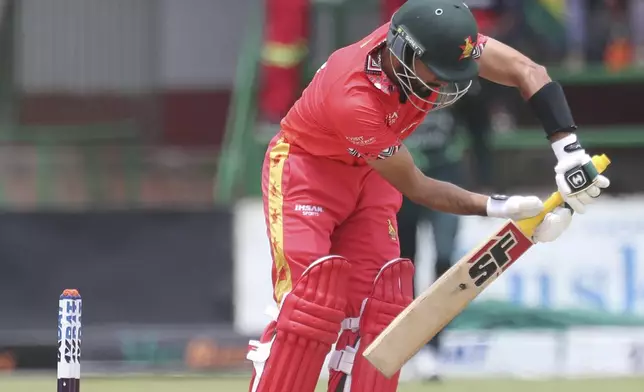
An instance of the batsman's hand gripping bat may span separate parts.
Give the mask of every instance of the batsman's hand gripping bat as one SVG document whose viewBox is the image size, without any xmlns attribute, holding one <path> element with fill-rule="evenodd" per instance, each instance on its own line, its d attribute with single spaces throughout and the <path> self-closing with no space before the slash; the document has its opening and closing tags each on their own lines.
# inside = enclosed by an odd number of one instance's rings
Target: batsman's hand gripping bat
<svg viewBox="0 0 644 392">
<path fill-rule="evenodd" d="M 481 245 L 462 258 L 396 317 L 384 331 L 368 346 L 363 355 L 386 377 L 392 377 L 413 356 L 446 325 L 451 321 L 475 298 L 534 244 L 531 239 L 536 228 L 547 214 L 563 203 L 561 193 L 555 192 L 544 202 L 544 210 L 537 216 L 515 222 L 510 219 L 492 236 Z M 592 157 L 594 165 L 600 173 L 604 171 L 611 161 L 604 155 Z"/>
</svg>

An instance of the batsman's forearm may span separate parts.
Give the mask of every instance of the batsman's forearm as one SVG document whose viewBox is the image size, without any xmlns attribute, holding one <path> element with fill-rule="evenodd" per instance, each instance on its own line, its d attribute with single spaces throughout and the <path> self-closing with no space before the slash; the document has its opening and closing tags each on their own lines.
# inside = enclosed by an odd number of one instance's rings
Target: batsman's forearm
<svg viewBox="0 0 644 392">
<path fill-rule="evenodd" d="M 410 200 L 433 210 L 460 215 L 473 215 L 486 216 L 488 196 L 471 192 L 450 183 L 437 180 L 424 176 L 423 180 L 419 181 L 419 185 L 413 194 L 406 195 Z"/>
<path fill-rule="evenodd" d="M 523 58 L 517 62 L 515 69 L 515 75 L 516 85 L 524 99 L 528 100 L 546 85 L 552 81 L 545 67 L 535 63 L 527 58 Z"/>
</svg>

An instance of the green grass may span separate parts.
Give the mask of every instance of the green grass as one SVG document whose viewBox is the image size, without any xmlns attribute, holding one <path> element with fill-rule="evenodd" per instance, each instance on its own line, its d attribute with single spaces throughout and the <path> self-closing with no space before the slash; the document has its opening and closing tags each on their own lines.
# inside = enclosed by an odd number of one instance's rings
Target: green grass
<svg viewBox="0 0 644 392">
<path fill-rule="evenodd" d="M 505 380 L 449 380 L 441 383 L 421 384 L 404 384 L 400 386 L 399 392 L 421 392 L 425 391 L 440 392 L 547 392 L 644 392 L 644 378 L 617 378 L 609 379 L 561 380 L 543 381 Z M 249 389 L 247 380 L 242 378 L 188 377 L 153 376 L 145 377 L 132 377 L 127 376 L 119 378 L 115 377 L 107 378 L 83 378 L 81 388 L 82 392 L 137 392 L 144 391 L 167 392 L 185 391 L 196 392 L 216 392 L 220 391 L 237 392 L 245 392 Z M 14 376 L 12 377 L 0 377 L 0 390 L 10 392 L 51 392 L 55 390 L 55 379 L 41 376 L 36 377 Z M 325 391 L 324 386 L 320 385 L 317 391 Z"/>
</svg>

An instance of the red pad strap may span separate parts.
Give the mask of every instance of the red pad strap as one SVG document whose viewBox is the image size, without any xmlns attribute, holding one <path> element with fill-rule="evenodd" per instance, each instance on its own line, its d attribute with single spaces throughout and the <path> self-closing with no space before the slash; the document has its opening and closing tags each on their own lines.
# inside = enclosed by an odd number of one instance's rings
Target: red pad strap
<svg viewBox="0 0 644 392">
<path fill-rule="evenodd" d="M 384 376 L 364 358 L 362 354 L 369 345 L 404 308 L 413 301 L 413 280 L 414 268 L 412 262 L 407 259 L 394 259 L 386 264 L 377 276 L 371 293 L 364 304 L 360 318 L 358 335 L 360 340 L 352 347 L 345 347 L 342 353 L 335 352 L 333 356 L 341 366 L 343 372 L 349 375 L 340 375 L 336 372 L 332 372 L 328 391 L 337 392 L 395 392 L 398 384 L 399 373 L 388 379 Z M 345 331 L 343 335 L 352 336 L 352 331 Z M 341 341 L 348 341 L 341 336 L 338 347 Z M 353 361 L 352 366 L 347 362 Z"/>
<path fill-rule="evenodd" d="M 254 363 L 255 371 L 250 388 L 250 392 L 277 392 L 290 391 L 313 392 L 317 383 L 325 358 L 332 345 L 337 339 L 341 323 L 345 316 L 346 298 L 346 290 L 350 267 L 346 259 L 338 256 L 330 256 L 314 262 L 303 274 L 290 293 L 285 296 L 276 322 L 269 326 L 272 330 L 266 331 L 261 342 L 251 342 L 251 351 L 248 356 Z"/>
</svg>

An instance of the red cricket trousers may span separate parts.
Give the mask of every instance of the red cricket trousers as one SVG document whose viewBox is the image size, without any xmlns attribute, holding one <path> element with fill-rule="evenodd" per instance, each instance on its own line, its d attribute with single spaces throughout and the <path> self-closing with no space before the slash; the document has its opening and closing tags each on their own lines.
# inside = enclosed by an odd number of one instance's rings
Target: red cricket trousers
<svg viewBox="0 0 644 392">
<path fill-rule="evenodd" d="M 291 144 L 280 133 L 271 141 L 265 156 L 262 177 L 262 185 L 265 216 L 273 261 L 272 278 L 274 290 L 274 297 L 278 304 L 312 262 L 322 257 L 333 254 L 345 257 L 351 264 L 347 316 L 359 316 L 362 301 L 371 291 L 376 275 L 386 262 L 400 256 L 396 217 L 402 201 L 402 195 L 369 166 L 353 166 L 324 157 L 314 156 Z"/>
</svg>

